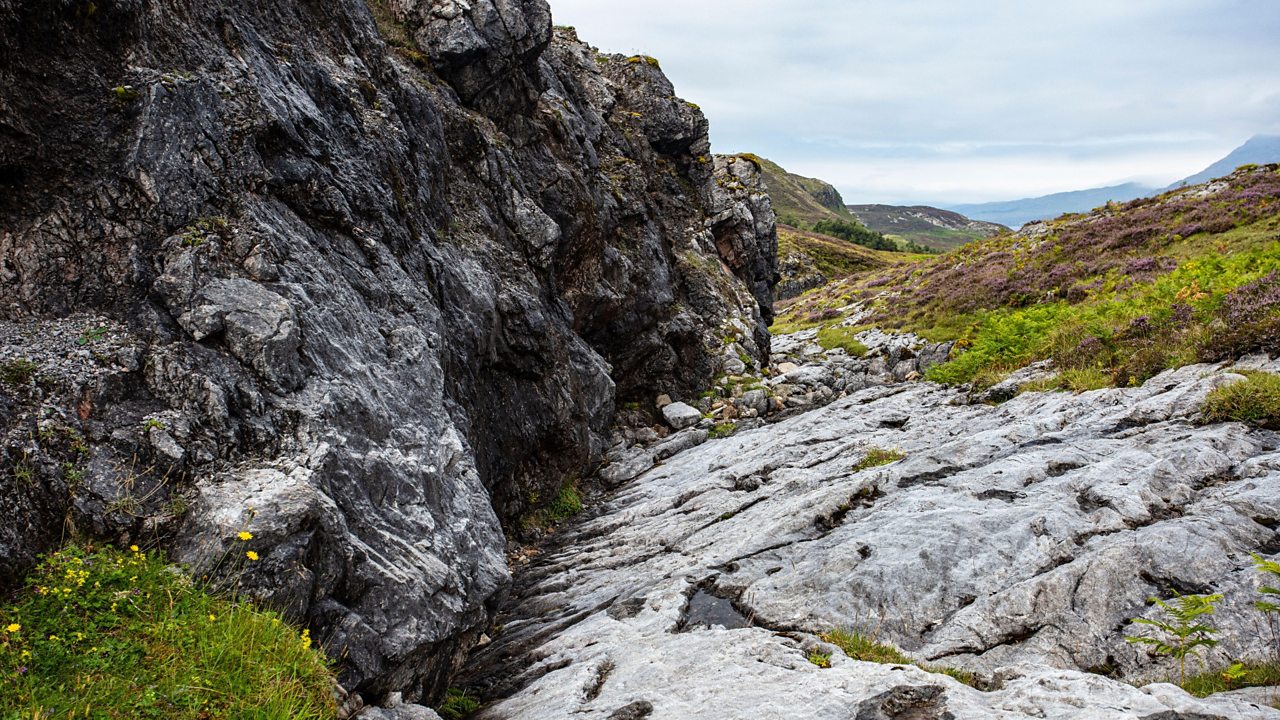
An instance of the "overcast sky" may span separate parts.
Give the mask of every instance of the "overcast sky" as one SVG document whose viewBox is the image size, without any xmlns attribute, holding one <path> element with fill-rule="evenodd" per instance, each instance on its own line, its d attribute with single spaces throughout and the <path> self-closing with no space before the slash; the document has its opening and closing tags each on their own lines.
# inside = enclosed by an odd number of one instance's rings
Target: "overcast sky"
<svg viewBox="0 0 1280 720">
<path fill-rule="evenodd" d="M 1009 199 L 1136 180 L 1164 184 L 1199 171 L 1256 133 L 1280 133 L 1280 3 L 1275 0 L 1072 0 L 1062 3 L 992 0 L 550 0 L 556 24 L 575 26 L 584 40 L 608 52 L 657 56 L 681 96 L 700 105 L 709 118 L 716 152 L 756 152 L 795 172 L 834 182 L 848 202 L 959 202 Z"/>
</svg>

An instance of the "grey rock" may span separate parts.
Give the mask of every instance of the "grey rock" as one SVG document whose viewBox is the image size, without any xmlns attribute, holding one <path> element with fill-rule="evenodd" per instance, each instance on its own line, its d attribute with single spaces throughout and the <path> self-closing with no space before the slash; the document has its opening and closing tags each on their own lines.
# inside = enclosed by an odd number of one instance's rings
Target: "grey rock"
<svg viewBox="0 0 1280 720">
<path fill-rule="evenodd" d="M 769 405 L 767 392 L 762 389 L 756 389 L 745 392 L 740 400 L 740 404 L 755 411 L 759 415 L 763 415 L 768 411 Z"/>
<path fill-rule="evenodd" d="M 787 373 L 785 377 L 787 383 L 813 387 L 833 384 L 834 380 L 831 370 L 824 364 L 807 365 Z"/>
<path fill-rule="evenodd" d="M 704 429 L 688 429 L 673 435 L 668 439 L 652 448 L 652 456 L 655 461 L 663 461 L 677 454 L 706 442 L 709 437 L 709 432 Z"/>
<path fill-rule="evenodd" d="M 390 707 L 384 707 L 366 706 L 353 716 L 354 720 L 441 720 L 439 715 L 431 709 L 420 705 L 412 704 L 400 704 Z"/>
<path fill-rule="evenodd" d="M 606 499 L 601 512 L 574 531 L 592 539 L 547 557 L 549 571 L 510 598 L 508 631 L 474 658 L 468 680 L 483 688 L 502 677 L 503 699 L 486 708 L 483 718 L 583 716 L 605 718 L 617 708 L 644 697 L 658 717 L 791 717 L 798 706 L 809 716 L 887 715 L 903 712 L 962 718 L 1127 718 L 1174 717 L 1280 718 L 1250 695 L 1197 699 L 1166 683 L 1142 687 L 1081 671 L 1108 663 L 1127 681 L 1142 683 L 1167 677 L 1177 666 L 1124 641 L 1144 629 L 1127 619 L 1154 615 L 1146 597 L 1209 588 L 1227 595 L 1214 618 L 1222 642 L 1203 657 L 1211 668 L 1238 658 L 1264 658 L 1271 649 L 1254 625 L 1255 576 L 1248 554 L 1274 557 L 1275 530 L 1252 518 L 1280 518 L 1280 462 L 1272 432 L 1235 425 L 1199 425 L 1186 412 L 1217 383 L 1231 380 L 1221 368 L 1201 365 L 1163 373 L 1141 387 L 1083 393 L 1026 393 L 997 406 L 967 403 L 961 393 L 924 382 L 871 387 L 817 409 L 677 454 Z M 805 659 L 823 630 L 839 626 L 863 629 L 933 665 L 961 667 L 997 681 L 998 690 L 981 692 L 920 668 L 859 663 L 834 652 L 831 670 L 819 669 Z M 691 595 L 700 590 L 728 598 L 757 628 L 679 632 Z M 900 448 L 907 458 L 884 467 L 850 471 L 869 447 Z M 639 612 L 621 619 L 596 609 L 624 588 Z M 580 692 L 604 661 L 612 667 L 598 694 L 586 699 Z M 705 672 L 707 657 L 716 657 L 716 673 Z"/>
<path fill-rule="evenodd" d="M 650 468 L 655 464 L 655 458 L 653 453 L 642 449 L 634 449 L 611 461 L 607 466 L 598 471 L 598 476 L 609 486 L 616 486 L 633 479 Z"/>
<path fill-rule="evenodd" d="M 695 408 L 681 402 L 674 402 L 665 406 L 661 410 L 664 418 L 671 427 L 680 430 L 697 424 L 702 418 L 702 413 Z"/>
</svg>

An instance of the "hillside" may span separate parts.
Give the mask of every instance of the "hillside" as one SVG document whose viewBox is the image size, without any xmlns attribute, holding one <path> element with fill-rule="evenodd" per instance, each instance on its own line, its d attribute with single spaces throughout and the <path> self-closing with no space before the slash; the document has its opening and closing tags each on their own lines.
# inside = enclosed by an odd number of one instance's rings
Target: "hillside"
<svg viewBox="0 0 1280 720">
<path fill-rule="evenodd" d="M 877 204 L 863 205 L 847 205 L 848 210 L 867 227 L 888 237 L 901 239 L 938 250 L 948 250 L 978 239 L 989 237 L 1008 229 L 1004 225 L 978 220 L 973 220 L 955 212 L 927 206 L 897 206 Z"/>
<path fill-rule="evenodd" d="M 758 163 L 775 212 L 780 222 L 795 227 L 812 228 L 815 223 L 825 220 L 852 222 L 857 221 L 846 208 L 840 193 L 830 184 L 822 180 L 800 176 L 787 171 L 777 164 L 767 159 L 748 154 L 743 156 L 752 159 Z"/>
<path fill-rule="evenodd" d="M 868 248 L 833 237 L 781 224 L 777 226 L 778 240 L 778 265 L 781 278 L 775 289 L 775 298 L 779 301 L 790 299 L 804 292 L 821 286 L 832 280 L 863 271 L 882 268 L 892 264 L 913 260 L 923 256 Z"/>
<path fill-rule="evenodd" d="M 972 204 L 945 205 L 945 209 L 976 219 L 1016 228 L 1026 223 L 1038 220 L 1053 218 L 1067 212 L 1087 212 L 1108 202 L 1124 202 L 1156 192 L 1154 188 L 1135 183 L 1128 183 L 1120 185 L 1058 193 L 1014 200 Z"/>
<path fill-rule="evenodd" d="M 934 380 L 992 385 L 1029 362 L 1046 359 L 1073 382 L 1121 386 L 1139 384 L 1162 370 L 1191 362 L 1217 360 L 1257 351 L 1280 352 L 1280 167 L 1272 165 L 1238 171 L 1228 178 L 1093 212 L 1026 226 L 1018 233 L 996 237 L 908 267 L 896 266 L 837 283 L 805 296 L 777 321 L 787 327 L 840 321 L 825 317 L 829 309 L 857 302 L 856 322 L 914 332 L 933 341 L 955 341 L 955 360 L 929 372 Z"/>
</svg>

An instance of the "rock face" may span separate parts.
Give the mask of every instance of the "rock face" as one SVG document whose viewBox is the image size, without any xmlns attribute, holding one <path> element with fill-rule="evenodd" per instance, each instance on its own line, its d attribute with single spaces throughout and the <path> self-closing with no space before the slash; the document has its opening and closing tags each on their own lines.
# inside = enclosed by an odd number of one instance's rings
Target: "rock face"
<svg viewBox="0 0 1280 720">
<path fill-rule="evenodd" d="M 1234 695 L 1198 700 L 1169 684 L 1139 688 L 1095 672 L 1144 683 L 1177 675 L 1176 665 L 1124 640 L 1125 635 L 1145 632 L 1131 617 L 1158 617 L 1146 599 L 1181 592 L 1222 592 L 1227 598 L 1212 619 L 1222 644 L 1204 654 L 1209 667 L 1225 667 L 1232 659 L 1266 658 L 1272 642 L 1251 602 L 1259 598 L 1251 552 L 1274 558 L 1280 550 L 1280 435 L 1235 424 L 1199 426 L 1193 421 L 1207 391 L 1240 377 L 1219 367 L 1200 365 L 1163 373 L 1141 387 L 1084 393 L 1024 393 L 1000 405 L 971 404 L 963 394 L 924 382 L 871 386 L 807 413 L 680 452 L 621 488 L 524 578 L 501 618 L 503 633 L 473 659 L 472 683 L 501 699 L 481 714 L 485 718 L 569 717 L 604 718 L 636 702 L 650 703 L 653 718 L 794 717 L 801 706 L 805 717 L 1106 718 L 1280 718 L 1280 712 Z M 816 636 L 834 627 L 852 628 L 899 646 L 923 662 L 975 671 L 992 689 L 982 691 L 916 668 L 851 661 Z M 873 449 L 902 451 L 906 459 L 870 468 L 863 462 Z M 806 660 L 812 650 L 834 653 L 832 669 L 821 669 Z"/>
<path fill-rule="evenodd" d="M 706 122 L 696 107 L 679 99 L 654 62 L 600 54 L 551 22 L 545 0 L 258 2 L 25 3 L 0 0 L 0 355 L 6 365 L 1 384 L 0 585 L 8 586 L 68 531 L 120 542 L 158 543 L 201 570 L 245 549 L 233 537 L 246 527 L 262 560 L 246 569 L 245 589 L 284 607 L 343 661 L 343 682 L 371 696 L 399 690 L 409 702 L 437 694 L 507 586 L 502 522 L 515 519 L 601 457 L 616 400 L 693 394 L 721 370 L 723 352 L 707 340 L 736 327 L 740 345 L 760 362 L 768 359 L 769 288 L 776 279 L 772 212 L 755 174 L 709 154 Z"/>
</svg>

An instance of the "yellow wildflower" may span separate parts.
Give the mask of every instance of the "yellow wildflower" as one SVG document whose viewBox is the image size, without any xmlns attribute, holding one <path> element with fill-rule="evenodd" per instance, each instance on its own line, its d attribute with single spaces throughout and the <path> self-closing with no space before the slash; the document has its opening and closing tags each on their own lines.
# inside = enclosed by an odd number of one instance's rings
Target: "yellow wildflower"
<svg viewBox="0 0 1280 720">
<path fill-rule="evenodd" d="M 21 625 L 17 623 L 13 623 L 8 625 L 6 629 L 8 633 L 18 633 L 21 629 Z"/>
<path fill-rule="evenodd" d="M 211 621 L 216 621 L 217 617 L 217 616 L 213 614 L 209 614 L 208 616 L 208 620 Z"/>
<path fill-rule="evenodd" d="M 136 545 L 131 545 L 129 549 L 133 552 L 135 553 L 139 552 L 139 547 L 135 544 Z"/>
<path fill-rule="evenodd" d="M 23 659 L 29 659 L 31 656 L 31 652 L 28 650 L 23 650 L 19 656 Z"/>
<path fill-rule="evenodd" d="M 301 634 L 301 639 L 303 649 L 308 649 L 311 647 L 312 643 L 308 629 L 304 629 Z"/>
<path fill-rule="evenodd" d="M 252 533 L 246 531 L 242 531 L 237 534 L 240 541 L 250 541 L 253 537 Z"/>
<path fill-rule="evenodd" d="M 246 552 L 246 557 L 251 561 L 255 561 L 259 560 L 259 555 L 254 551 L 251 550 Z"/>
</svg>

